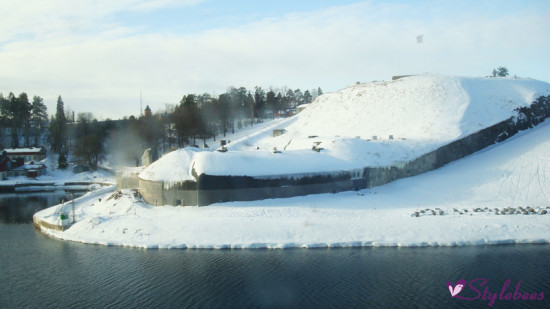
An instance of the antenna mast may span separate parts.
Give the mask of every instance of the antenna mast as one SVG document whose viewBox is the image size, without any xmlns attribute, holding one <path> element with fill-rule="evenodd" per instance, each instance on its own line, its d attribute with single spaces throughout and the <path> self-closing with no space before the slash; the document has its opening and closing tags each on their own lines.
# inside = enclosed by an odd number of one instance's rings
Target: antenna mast
<svg viewBox="0 0 550 309">
<path fill-rule="evenodd" d="M 142 93 L 140 90 L 140 111 L 139 116 L 142 116 L 143 115 L 142 100 Z"/>
</svg>

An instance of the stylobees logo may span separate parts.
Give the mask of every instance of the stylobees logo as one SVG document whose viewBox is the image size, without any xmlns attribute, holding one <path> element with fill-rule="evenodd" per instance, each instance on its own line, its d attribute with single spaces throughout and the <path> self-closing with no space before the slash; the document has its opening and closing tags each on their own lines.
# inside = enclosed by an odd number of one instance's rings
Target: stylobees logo
<svg viewBox="0 0 550 309">
<path fill-rule="evenodd" d="M 447 286 L 452 298 L 454 298 L 471 301 L 474 300 L 480 300 L 487 301 L 488 306 L 492 307 L 496 301 L 525 301 L 536 302 L 544 300 L 544 294 L 541 290 L 540 292 L 527 291 L 521 288 L 521 281 L 518 281 L 515 287 L 510 287 L 512 282 L 511 279 L 507 279 L 502 286 L 495 289 L 488 286 L 487 279 L 477 279 L 471 280 L 468 285 L 466 280 L 462 279 L 458 280 L 454 286 L 451 282 L 447 282 Z M 462 291 L 469 291 L 462 294 L 476 295 L 472 297 L 466 297 L 459 295 Z"/>
</svg>

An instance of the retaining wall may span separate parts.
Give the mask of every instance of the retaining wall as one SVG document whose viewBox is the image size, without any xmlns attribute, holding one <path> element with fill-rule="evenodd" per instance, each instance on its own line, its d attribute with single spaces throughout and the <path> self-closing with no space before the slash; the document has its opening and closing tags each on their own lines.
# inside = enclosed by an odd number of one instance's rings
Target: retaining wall
<svg viewBox="0 0 550 309">
<path fill-rule="evenodd" d="M 117 190 L 126 189 L 139 189 L 139 182 L 138 177 L 140 173 L 143 169 L 141 167 L 140 169 L 136 168 L 132 168 L 130 169 L 125 169 L 116 171 L 116 178 Z"/>
</svg>

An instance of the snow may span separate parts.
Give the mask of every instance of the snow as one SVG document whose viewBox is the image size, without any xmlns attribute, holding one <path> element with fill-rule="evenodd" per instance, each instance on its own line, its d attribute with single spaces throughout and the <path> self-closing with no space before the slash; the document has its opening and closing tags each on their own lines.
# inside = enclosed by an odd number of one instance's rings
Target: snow
<svg viewBox="0 0 550 309">
<path fill-rule="evenodd" d="M 6 180 L 0 181 L 0 184 L 4 185 L 27 184 L 48 184 L 53 183 L 59 190 L 59 187 L 63 187 L 65 183 L 69 182 L 78 183 L 88 182 L 89 183 L 114 183 L 115 181 L 114 176 L 107 172 L 102 170 L 92 171 L 76 174 L 72 172 L 72 166 L 71 166 L 64 170 L 58 169 L 53 170 L 48 166 L 47 175 L 40 176 L 35 179 L 30 179 L 24 176 L 16 177 L 11 177 Z M 48 164 L 47 159 L 41 161 Z"/>
<path fill-rule="evenodd" d="M 542 214 L 550 211 L 550 120 L 535 128 L 521 132 L 508 140 L 428 173 L 396 181 L 386 185 L 362 191 L 247 202 L 216 204 L 206 207 L 176 207 L 170 206 L 154 207 L 145 203 L 128 190 L 113 193 L 115 188 L 108 188 L 81 197 L 76 203 L 76 223 L 63 232 L 44 229 L 46 233 L 62 239 L 87 243 L 150 248 L 266 248 L 376 246 L 450 246 L 513 243 L 550 243 L 550 214 Z M 38 212 L 35 216 L 50 223 L 59 224 L 55 214 L 61 205 Z M 508 213 L 521 208 L 533 207 L 530 215 Z"/>
<path fill-rule="evenodd" d="M 141 179 L 175 181 L 193 180 L 192 169 L 199 175 L 203 173 L 210 175 L 226 175 L 263 177 L 280 175 L 346 171 L 369 166 L 386 166 L 399 165 L 440 147 L 516 115 L 513 109 L 530 105 L 537 96 L 550 94 L 550 84 L 538 80 L 509 78 L 475 78 L 433 75 L 422 75 L 403 78 L 397 80 L 355 85 L 337 92 L 320 96 L 301 113 L 291 118 L 281 119 L 256 127 L 253 134 L 243 135 L 227 145 L 228 152 L 222 153 L 213 151 L 197 153 L 197 149 L 181 150 L 165 156 L 140 175 Z M 276 137 L 271 136 L 274 129 L 286 129 L 285 133 Z M 313 146 L 323 149 L 319 152 L 312 151 Z M 275 149 L 283 153 L 274 153 Z"/>
<path fill-rule="evenodd" d="M 9 154 L 7 155 L 12 154 L 17 153 L 15 154 L 24 153 L 39 153 L 44 149 L 41 147 L 31 147 L 29 148 L 9 148 L 3 149 Z"/>
<path fill-rule="evenodd" d="M 141 179 L 154 181 L 163 180 L 168 182 L 171 181 L 179 181 L 194 180 L 191 171 L 195 155 L 203 150 L 196 148 L 187 148 L 185 149 L 180 149 L 166 154 L 159 160 L 153 163 L 147 167 L 139 174 Z"/>
</svg>

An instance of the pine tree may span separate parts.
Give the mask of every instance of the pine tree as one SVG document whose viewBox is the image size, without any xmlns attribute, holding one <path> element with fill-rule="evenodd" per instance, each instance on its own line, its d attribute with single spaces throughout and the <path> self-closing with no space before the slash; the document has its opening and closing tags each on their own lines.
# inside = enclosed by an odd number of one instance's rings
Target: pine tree
<svg viewBox="0 0 550 309">
<path fill-rule="evenodd" d="M 497 70 L 497 76 L 501 77 L 505 77 L 509 75 L 508 69 L 505 67 L 499 67 L 495 70 Z"/>
<path fill-rule="evenodd" d="M 58 163 L 59 168 L 66 168 L 68 146 L 67 148 L 67 131 L 66 126 L 67 120 L 65 116 L 64 107 L 64 103 L 60 95 L 57 101 L 56 114 L 50 124 L 50 143 L 53 151 L 60 156 Z"/>
<path fill-rule="evenodd" d="M 38 96 L 34 96 L 33 101 L 31 107 L 31 133 L 33 137 L 34 141 L 34 146 L 39 146 L 41 136 L 44 125 L 48 120 L 47 109 L 46 105 L 43 103 L 43 99 Z"/>
</svg>

